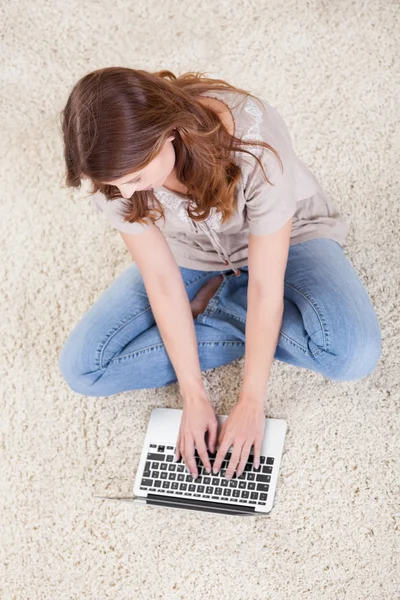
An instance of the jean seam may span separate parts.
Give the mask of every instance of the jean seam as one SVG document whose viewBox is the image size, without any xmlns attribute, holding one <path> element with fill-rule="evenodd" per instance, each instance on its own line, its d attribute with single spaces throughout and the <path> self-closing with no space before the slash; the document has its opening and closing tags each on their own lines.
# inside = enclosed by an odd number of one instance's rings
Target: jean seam
<svg viewBox="0 0 400 600">
<path fill-rule="evenodd" d="M 218 312 L 223 313 L 226 315 L 228 315 L 233 318 L 242 322 L 242 323 L 246 323 L 246 319 L 237 314 L 223 308 L 218 308 L 218 307 L 212 312 Z M 200 314 L 204 314 L 206 313 L 202 313 Z"/>
<path fill-rule="evenodd" d="M 285 283 L 285 287 L 286 286 L 292 289 L 301 295 L 309 304 L 313 309 L 318 319 L 323 337 L 323 347 L 313 353 L 314 352 L 310 352 L 308 348 L 304 348 L 285 334 L 281 332 L 283 336 L 292 343 L 298 347 L 303 349 L 312 356 L 317 356 L 321 351 L 329 352 L 329 336 L 326 323 L 323 317 L 319 307 L 315 300 L 304 290 L 292 284 Z M 311 334 L 308 335 L 311 337 Z"/>
<path fill-rule="evenodd" d="M 99 354 L 98 365 L 99 369 L 103 369 L 102 358 L 107 345 L 112 339 L 123 327 L 134 319 L 140 316 L 147 311 L 152 309 L 150 303 L 145 309 L 138 313 L 136 313 L 118 326 L 115 330 L 111 330 L 107 335 L 105 340 L 102 344 Z M 195 282 L 204 278 L 208 277 L 209 272 L 198 275 L 190 281 L 183 280 L 185 288 Z"/>
<path fill-rule="evenodd" d="M 104 342 L 102 343 L 99 355 L 98 365 L 99 369 L 103 369 L 102 357 L 107 346 L 114 336 L 124 327 L 129 323 L 149 310 L 151 310 L 150 304 L 148 307 L 138 313 L 136 313 L 125 321 L 120 324 L 117 328 L 108 333 Z"/>
<path fill-rule="evenodd" d="M 215 293 L 209 301 L 206 308 L 202 314 L 206 316 L 212 316 L 213 313 L 220 309 L 218 307 L 220 299 L 226 285 L 230 278 L 235 277 L 234 273 L 228 275 L 223 274 L 223 280 Z"/>
<path fill-rule="evenodd" d="M 310 352 L 310 350 L 309 349 L 304 347 L 297 342 L 295 341 L 286 334 L 281 330 L 280 335 L 293 346 L 302 351 L 303 353 L 313 357 L 317 356 L 323 352 L 323 349 L 319 348 L 314 352 Z"/>
<path fill-rule="evenodd" d="M 162 349 L 166 350 L 164 344 L 156 344 L 154 345 L 148 346 L 137 351 L 122 355 L 116 358 L 110 360 L 109 364 L 116 362 L 118 362 L 122 359 L 124 360 L 128 358 L 135 358 L 140 355 L 144 353 L 148 353 L 150 351 L 158 350 Z M 233 345 L 235 346 L 240 345 L 244 345 L 244 341 L 221 340 L 217 342 L 215 341 L 203 341 L 197 342 L 197 346 L 218 346 L 222 344 L 227 345 Z"/>
<path fill-rule="evenodd" d="M 203 274 L 197 276 L 193 279 L 189 281 L 185 280 L 183 280 L 185 287 L 190 285 L 204 278 L 209 277 L 207 276 L 211 273 L 207 271 L 205 275 L 203 271 Z"/>
</svg>

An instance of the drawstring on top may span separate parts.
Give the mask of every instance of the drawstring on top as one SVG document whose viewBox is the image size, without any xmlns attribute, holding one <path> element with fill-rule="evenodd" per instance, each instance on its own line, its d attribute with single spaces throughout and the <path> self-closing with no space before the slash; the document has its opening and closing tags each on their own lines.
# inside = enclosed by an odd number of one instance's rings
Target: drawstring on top
<svg viewBox="0 0 400 600">
<path fill-rule="evenodd" d="M 240 270 L 235 267 L 230 260 L 229 256 L 224 248 L 221 244 L 217 235 L 213 229 L 211 229 L 205 221 L 202 222 L 192 221 L 195 225 L 205 233 L 210 240 L 217 253 L 225 265 L 230 265 L 231 268 L 236 276 L 240 276 Z"/>
</svg>

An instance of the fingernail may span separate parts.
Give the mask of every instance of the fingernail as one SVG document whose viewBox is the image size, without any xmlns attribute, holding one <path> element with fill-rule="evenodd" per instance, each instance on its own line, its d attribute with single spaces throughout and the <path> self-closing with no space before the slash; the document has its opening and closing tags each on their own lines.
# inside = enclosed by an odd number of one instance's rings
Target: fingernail
<svg viewBox="0 0 400 600">
<path fill-rule="evenodd" d="M 217 468 L 213 468 L 213 473 L 216 474 L 218 473 L 218 469 Z"/>
<path fill-rule="evenodd" d="M 211 469 L 207 467 L 206 470 L 206 471 L 209 475 L 211 473 Z"/>
</svg>

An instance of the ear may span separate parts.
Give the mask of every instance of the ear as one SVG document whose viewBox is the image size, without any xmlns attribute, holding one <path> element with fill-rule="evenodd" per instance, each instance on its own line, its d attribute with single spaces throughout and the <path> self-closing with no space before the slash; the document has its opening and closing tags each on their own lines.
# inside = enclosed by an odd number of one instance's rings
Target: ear
<svg viewBox="0 0 400 600">
<path fill-rule="evenodd" d="M 171 136 L 167 138 L 167 141 L 171 141 L 175 139 L 175 136 Z"/>
</svg>

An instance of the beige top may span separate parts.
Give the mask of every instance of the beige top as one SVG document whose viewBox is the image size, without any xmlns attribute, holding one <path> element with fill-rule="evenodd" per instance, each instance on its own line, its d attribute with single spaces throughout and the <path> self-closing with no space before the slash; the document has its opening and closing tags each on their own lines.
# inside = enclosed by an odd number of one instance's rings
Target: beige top
<svg viewBox="0 0 400 600">
<path fill-rule="evenodd" d="M 236 137 L 246 140 L 261 140 L 268 143 L 279 153 L 284 169 L 283 174 L 278 160 L 272 152 L 261 146 L 247 146 L 247 150 L 259 157 L 270 180 L 275 186 L 269 184 L 255 158 L 240 151 L 233 152 L 233 158 L 241 168 L 241 179 L 236 189 L 237 199 L 237 210 L 230 220 L 221 225 L 221 215 L 213 208 L 208 219 L 199 223 L 190 219 L 185 208 L 187 201 L 162 186 L 152 189 L 165 210 L 165 222 L 161 217 L 155 223 L 164 234 L 178 265 L 186 268 L 210 271 L 231 269 L 238 273 L 237 268 L 247 265 L 249 232 L 255 235 L 269 234 L 279 229 L 293 216 L 293 221 L 290 245 L 316 238 L 330 238 L 343 245 L 348 235 L 348 225 L 338 213 L 310 170 L 295 154 L 287 126 L 275 108 L 259 97 L 255 99 L 233 90 L 213 90 L 200 94 L 222 100 L 230 109 L 234 120 Z M 141 234 L 151 225 L 124 222 L 120 210 L 128 201 L 121 197 L 108 201 L 102 193 L 98 192 L 91 197 L 93 206 L 99 211 L 103 211 L 110 224 L 118 230 L 131 234 Z"/>
</svg>

